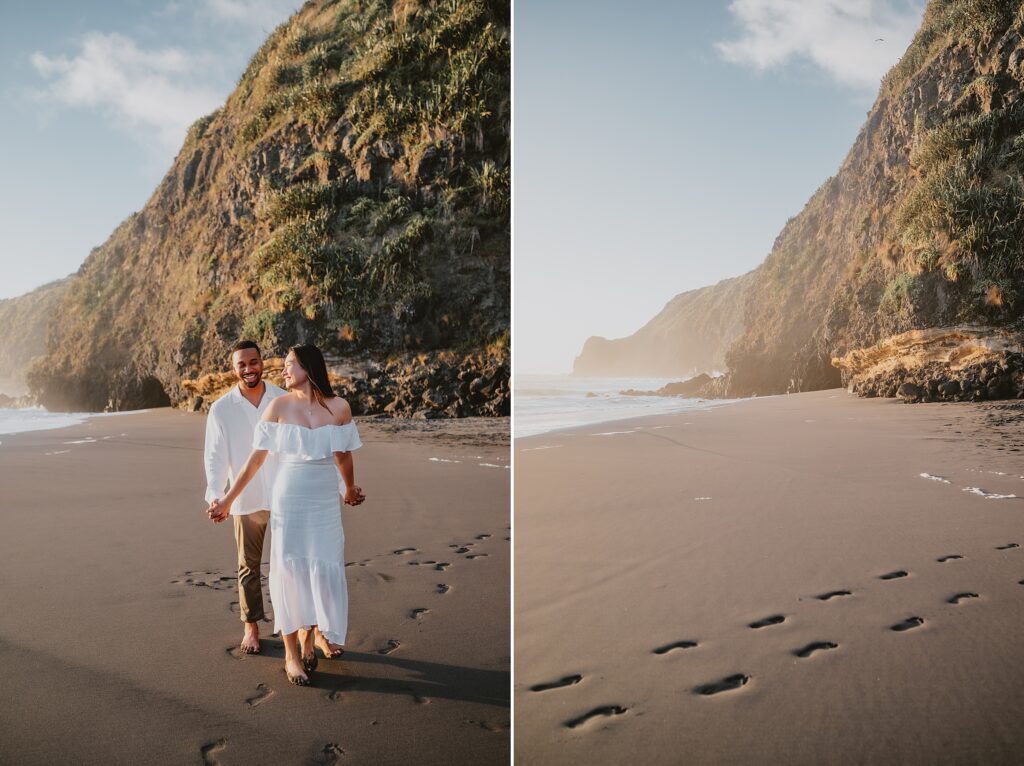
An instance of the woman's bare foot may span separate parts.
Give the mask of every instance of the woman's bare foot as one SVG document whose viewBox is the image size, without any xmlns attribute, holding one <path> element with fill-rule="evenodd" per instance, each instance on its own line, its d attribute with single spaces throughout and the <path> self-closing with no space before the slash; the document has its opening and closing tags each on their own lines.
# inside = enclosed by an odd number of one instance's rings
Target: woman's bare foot
<svg viewBox="0 0 1024 766">
<path fill-rule="evenodd" d="M 315 646 L 321 650 L 327 659 L 334 659 L 343 655 L 344 651 L 343 646 L 330 642 L 319 630 L 315 630 Z"/>
<path fill-rule="evenodd" d="M 285 663 L 285 671 L 289 681 L 295 685 L 304 686 L 308 686 L 310 682 L 308 677 L 303 667 L 303 663 L 297 658 L 286 658 Z"/>
<path fill-rule="evenodd" d="M 253 623 L 245 622 L 243 638 L 240 644 L 240 649 L 243 654 L 260 654 L 260 648 L 258 623 L 252 622 Z"/>
<path fill-rule="evenodd" d="M 311 672 L 316 669 L 318 662 L 314 647 L 313 637 L 313 633 L 315 626 L 309 631 L 299 631 L 299 649 L 301 653 L 301 659 L 302 665 L 306 672 Z"/>
</svg>

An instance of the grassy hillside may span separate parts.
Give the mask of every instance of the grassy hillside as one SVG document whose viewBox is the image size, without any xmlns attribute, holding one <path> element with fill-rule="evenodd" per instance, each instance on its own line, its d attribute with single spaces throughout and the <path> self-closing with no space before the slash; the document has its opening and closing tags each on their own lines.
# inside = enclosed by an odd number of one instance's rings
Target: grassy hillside
<svg viewBox="0 0 1024 766">
<path fill-rule="evenodd" d="M 87 259 L 59 309 L 64 320 L 52 329 L 47 356 L 32 368 L 29 379 L 40 400 L 52 407 L 127 408 L 183 399 L 182 381 L 222 368 L 228 347 L 240 337 L 255 338 L 273 355 L 295 342 L 316 342 L 334 357 L 382 360 L 405 353 L 438 350 L 466 353 L 509 346 L 510 62 L 508 5 L 470 0 L 370 2 L 310 2 L 272 33 L 252 60 L 224 107 L 195 122 L 170 170 L 143 209 L 129 218 Z"/>
</svg>

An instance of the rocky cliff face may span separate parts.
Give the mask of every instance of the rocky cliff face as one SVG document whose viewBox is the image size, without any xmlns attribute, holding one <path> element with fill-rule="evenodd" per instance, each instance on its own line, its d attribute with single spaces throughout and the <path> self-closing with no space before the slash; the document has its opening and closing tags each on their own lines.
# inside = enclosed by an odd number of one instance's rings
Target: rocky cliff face
<svg viewBox="0 0 1024 766">
<path fill-rule="evenodd" d="M 836 176 L 828 180 L 781 232 L 768 258 L 755 273 L 742 333 L 725 356 L 730 371 L 724 390 L 731 397 L 840 386 L 841 374 L 831 361 L 904 332 L 972 323 L 1020 332 L 1024 307 L 1024 135 L 1024 23 L 1020 3 L 995 0 L 931 0 L 918 34 L 902 59 L 886 77 L 865 125 Z"/>
<path fill-rule="evenodd" d="M 51 408 L 122 409 L 188 401 L 181 382 L 224 367 L 229 347 L 242 336 L 259 341 L 269 357 L 294 343 L 315 342 L 332 356 L 383 361 L 412 352 L 447 350 L 464 356 L 488 347 L 508 350 L 510 273 L 510 66 L 508 4 L 478 0 L 321 1 L 308 3 L 268 38 L 222 108 L 195 123 L 167 175 L 142 210 L 128 218 L 85 261 L 57 309 L 62 321 L 51 325 L 47 353 L 31 369 L 28 382 L 41 403 Z"/>
<path fill-rule="evenodd" d="M 749 288 L 754 280 L 754 271 L 740 277 L 724 280 L 712 286 L 682 293 L 671 300 L 661 312 L 634 334 L 625 338 L 611 340 L 596 336 L 589 338 L 574 363 L 573 374 L 583 376 L 642 377 L 690 376 L 700 372 L 720 371 L 725 368 L 725 351 L 742 331 L 743 310 Z"/>
<path fill-rule="evenodd" d="M 20 397 L 27 393 L 26 373 L 33 360 L 45 353 L 48 325 L 69 284 L 69 278 L 50 283 L 19 297 L 0 301 L 0 393 L 12 397 Z"/>
</svg>

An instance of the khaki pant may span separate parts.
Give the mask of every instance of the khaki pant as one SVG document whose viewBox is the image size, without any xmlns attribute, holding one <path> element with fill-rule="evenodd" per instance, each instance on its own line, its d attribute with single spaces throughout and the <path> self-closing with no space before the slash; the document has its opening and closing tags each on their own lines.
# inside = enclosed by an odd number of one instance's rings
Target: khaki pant
<svg viewBox="0 0 1024 766">
<path fill-rule="evenodd" d="M 238 576 L 240 615 L 243 622 L 256 622 L 265 618 L 261 579 L 261 563 L 264 539 L 269 518 L 269 511 L 262 510 L 248 514 L 232 516 L 238 555 Z"/>
</svg>

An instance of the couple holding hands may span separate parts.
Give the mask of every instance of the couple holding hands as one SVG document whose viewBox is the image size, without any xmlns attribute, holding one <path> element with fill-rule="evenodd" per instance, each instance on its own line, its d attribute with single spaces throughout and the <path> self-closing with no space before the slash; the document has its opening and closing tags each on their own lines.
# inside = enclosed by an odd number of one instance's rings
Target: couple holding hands
<svg viewBox="0 0 1024 766">
<path fill-rule="evenodd" d="M 241 652 L 259 654 L 259 623 L 264 617 L 260 567 L 266 530 L 272 530 L 269 583 L 276 627 L 285 645 L 285 671 L 290 682 L 302 686 L 310 685 L 309 673 L 317 667 L 316 647 L 329 659 L 342 655 L 346 632 L 348 600 L 343 549 L 345 545 L 338 491 L 348 505 L 359 505 L 366 497 L 355 483 L 352 451 L 362 445 L 347 401 L 333 393 L 322 352 L 314 345 L 293 346 L 286 356 L 284 374 L 285 390 L 263 381 L 263 361 L 257 343 L 242 340 L 232 349 L 231 364 L 240 382 L 211 406 L 207 422 L 204 456 L 207 484 L 208 517 L 217 524 L 232 517 L 237 547 L 240 615 L 245 625 Z"/>
</svg>

